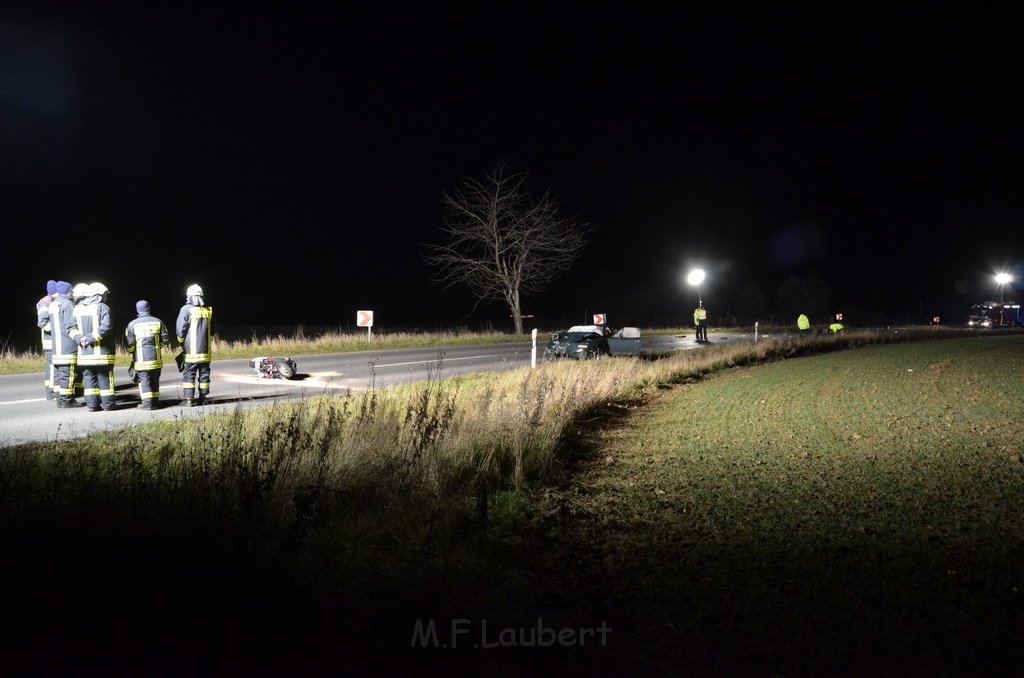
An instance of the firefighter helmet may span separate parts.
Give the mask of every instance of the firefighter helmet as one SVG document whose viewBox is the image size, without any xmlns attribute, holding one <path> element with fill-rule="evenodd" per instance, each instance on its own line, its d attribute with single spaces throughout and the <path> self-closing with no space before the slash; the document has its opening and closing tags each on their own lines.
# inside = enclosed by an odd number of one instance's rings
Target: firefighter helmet
<svg viewBox="0 0 1024 678">
<path fill-rule="evenodd" d="M 198 296 L 202 297 L 205 296 L 203 290 L 201 286 L 197 284 L 192 284 L 187 288 L 186 293 L 186 297 Z"/>
<path fill-rule="evenodd" d="M 103 295 L 109 292 L 108 288 L 103 284 L 99 282 L 95 282 L 89 285 L 89 295 Z"/>
<path fill-rule="evenodd" d="M 76 299 L 84 298 L 91 295 L 90 289 L 90 285 L 83 283 L 77 283 L 73 288 L 71 292 L 71 296 Z"/>
</svg>

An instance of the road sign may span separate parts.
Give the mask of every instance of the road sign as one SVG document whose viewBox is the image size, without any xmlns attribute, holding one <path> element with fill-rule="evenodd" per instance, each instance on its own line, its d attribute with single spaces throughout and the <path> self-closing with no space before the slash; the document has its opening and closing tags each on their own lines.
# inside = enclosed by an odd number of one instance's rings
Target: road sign
<svg viewBox="0 0 1024 678">
<path fill-rule="evenodd" d="M 598 325 L 602 325 L 606 324 L 606 314 L 601 313 L 599 314 L 593 314 L 593 324 Z"/>
<path fill-rule="evenodd" d="M 374 312 L 371 310 L 357 310 L 357 327 L 373 327 L 373 322 Z"/>
</svg>

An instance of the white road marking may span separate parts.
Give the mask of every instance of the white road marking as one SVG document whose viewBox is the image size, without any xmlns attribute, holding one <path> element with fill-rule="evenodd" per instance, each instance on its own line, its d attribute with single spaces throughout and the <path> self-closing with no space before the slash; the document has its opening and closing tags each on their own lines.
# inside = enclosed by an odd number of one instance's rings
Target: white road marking
<svg viewBox="0 0 1024 678">
<path fill-rule="evenodd" d="M 44 402 L 48 399 L 44 398 L 39 398 L 35 399 L 27 399 L 23 400 L 11 401 L 0 402 L 0 405 L 7 405 L 28 403 L 37 402 Z"/>
<path fill-rule="evenodd" d="M 300 388 L 307 387 L 342 389 L 349 389 L 348 385 L 341 383 L 331 383 L 334 378 L 341 377 L 343 373 L 331 372 L 324 373 L 312 373 L 310 378 L 299 380 L 275 379 L 262 378 L 252 374 L 243 375 L 227 373 L 222 373 L 217 379 L 237 383 L 243 383 L 253 385 L 265 385 L 269 387 L 287 386 Z"/>
<path fill-rule="evenodd" d="M 343 377 L 343 372 L 330 372 L 310 373 L 311 378 L 299 380 L 273 379 L 262 378 L 252 374 L 245 375 L 226 373 L 221 373 L 218 379 L 231 382 L 255 385 L 302 387 L 313 387 L 351 390 L 352 384 L 334 383 L 335 378 Z M 435 359 L 396 363 L 373 363 L 374 369 L 379 368 L 429 364 L 439 362 Z M 498 354 L 483 355 L 448 358 L 442 358 L 440 363 L 503 357 Z M 347 380 L 362 380 L 361 378 L 347 377 Z"/>
<path fill-rule="evenodd" d="M 374 368 L 413 365 L 439 362 L 437 358 L 434 359 L 408 362 L 383 364 L 374 363 Z M 451 358 L 445 357 L 441 358 L 440 363 L 462 360 L 469 360 L 500 357 L 498 354 L 490 354 L 492 355 L 469 356 L 465 357 Z"/>
</svg>

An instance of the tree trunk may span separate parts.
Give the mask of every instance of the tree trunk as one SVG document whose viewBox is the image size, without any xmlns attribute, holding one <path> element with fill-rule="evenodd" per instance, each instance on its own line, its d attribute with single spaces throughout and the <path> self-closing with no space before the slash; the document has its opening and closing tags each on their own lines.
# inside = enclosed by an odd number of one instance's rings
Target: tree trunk
<svg viewBox="0 0 1024 678">
<path fill-rule="evenodd" d="M 522 318 L 522 313 L 520 305 L 519 290 L 515 289 L 513 292 L 511 307 L 514 324 L 514 330 L 517 335 L 522 335 L 524 332 Z"/>
</svg>

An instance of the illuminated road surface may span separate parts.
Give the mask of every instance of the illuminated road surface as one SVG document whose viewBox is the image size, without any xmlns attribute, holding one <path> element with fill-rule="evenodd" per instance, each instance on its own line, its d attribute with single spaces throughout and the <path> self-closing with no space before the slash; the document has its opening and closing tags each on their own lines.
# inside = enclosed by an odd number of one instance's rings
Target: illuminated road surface
<svg viewBox="0 0 1024 678">
<path fill-rule="evenodd" d="M 0 375 L 0 447 L 36 440 L 64 439 L 147 421 L 200 416 L 206 412 L 265 405 L 284 400 L 328 394 L 338 394 L 423 380 L 438 374 L 442 377 L 465 373 L 514 369 L 530 365 L 531 349 L 529 342 L 492 345 L 390 350 L 295 356 L 299 374 L 296 380 L 260 379 L 249 366 L 248 359 L 215 360 L 212 365 L 211 403 L 205 407 L 185 408 L 179 405 L 182 394 L 180 375 L 172 362 L 162 371 L 160 409 L 155 411 L 138 411 L 138 391 L 127 376 L 127 368 L 115 368 L 117 409 L 109 412 L 88 412 L 84 408 L 60 409 L 42 397 L 42 374 Z M 643 351 L 686 350 L 700 348 L 692 334 L 642 336 Z M 712 343 L 752 340 L 749 335 L 711 335 Z M 549 337 L 539 339 L 538 360 Z"/>
</svg>

